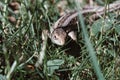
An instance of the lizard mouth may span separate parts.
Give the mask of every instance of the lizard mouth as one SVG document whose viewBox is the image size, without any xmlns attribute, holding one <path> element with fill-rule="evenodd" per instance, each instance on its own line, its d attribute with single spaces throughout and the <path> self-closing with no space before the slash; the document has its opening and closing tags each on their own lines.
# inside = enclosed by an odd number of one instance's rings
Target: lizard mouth
<svg viewBox="0 0 120 80">
<path fill-rule="evenodd" d="M 57 45 L 62 46 L 65 44 L 66 40 L 62 39 L 63 40 L 58 39 L 60 40 L 51 39 L 52 42 Z"/>
<path fill-rule="evenodd" d="M 59 45 L 63 46 L 65 43 L 65 41 L 61 41 Z"/>
<path fill-rule="evenodd" d="M 54 43 L 60 46 L 63 46 L 65 43 L 65 41 L 54 41 Z"/>
</svg>

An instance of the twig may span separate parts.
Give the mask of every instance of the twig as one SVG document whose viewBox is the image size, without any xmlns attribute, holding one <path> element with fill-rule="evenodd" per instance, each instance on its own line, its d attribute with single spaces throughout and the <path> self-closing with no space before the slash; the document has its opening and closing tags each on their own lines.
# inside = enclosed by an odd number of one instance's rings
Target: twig
<svg viewBox="0 0 120 80">
<path fill-rule="evenodd" d="M 43 30 L 42 34 L 42 38 L 43 42 L 41 47 L 41 51 L 39 55 L 38 59 L 35 65 L 37 67 L 43 63 L 43 58 L 44 60 L 45 53 L 47 42 L 48 35 L 47 37 L 48 33 L 48 31 L 47 30 Z"/>
</svg>

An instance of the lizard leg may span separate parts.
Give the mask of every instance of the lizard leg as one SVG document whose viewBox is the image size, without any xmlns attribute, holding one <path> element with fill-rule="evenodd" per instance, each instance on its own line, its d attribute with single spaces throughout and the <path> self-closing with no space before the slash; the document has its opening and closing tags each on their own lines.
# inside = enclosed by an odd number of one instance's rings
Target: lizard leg
<svg viewBox="0 0 120 80">
<path fill-rule="evenodd" d="M 77 41 L 77 39 L 76 32 L 74 31 L 72 31 L 68 33 L 68 36 L 75 41 Z"/>
</svg>

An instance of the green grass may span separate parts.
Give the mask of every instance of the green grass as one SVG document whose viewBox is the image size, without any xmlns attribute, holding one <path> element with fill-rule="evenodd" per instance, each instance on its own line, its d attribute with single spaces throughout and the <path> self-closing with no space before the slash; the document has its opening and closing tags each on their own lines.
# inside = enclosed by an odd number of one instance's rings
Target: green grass
<svg viewBox="0 0 120 80">
<path fill-rule="evenodd" d="M 86 24 L 85 28 L 87 29 L 88 37 L 86 38 L 89 38 L 91 43 L 88 44 L 89 49 L 85 44 L 87 40 L 84 39 L 83 30 L 79 30 L 82 32 L 78 32 L 78 42 L 77 42 L 80 46 L 80 51 L 81 49 L 80 55 L 79 57 L 75 57 L 64 53 L 65 49 L 62 48 L 64 47 L 53 45 L 55 44 L 49 43 L 47 42 L 43 64 L 37 67 L 35 67 L 35 65 L 38 59 L 39 54 L 41 51 L 42 39 L 41 34 L 43 29 L 49 29 L 53 24 L 59 17 L 59 11 L 57 7 L 56 7 L 58 3 L 59 5 L 60 0 L 58 0 L 54 2 L 51 2 L 54 0 L 41 1 L 43 0 L 35 0 L 34 3 L 31 3 L 30 0 L 19 0 L 20 4 L 19 14 L 14 14 L 10 7 L 7 5 L 12 1 L 10 0 L 2 0 L 0 3 L 3 7 L 3 8 L 0 12 L 0 36 L 2 36 L 0 46 L 0 77 L 1 79 L 6 77 L 9 80 L 13 79 L 18 80 L 25 80 L 27 79 L 34 80 L 32 79 L 39 80 L 89 80 L 87 79 L 94 80 L 98 80 L 97 76 L 99 76 L 99 74 L 102 74 L 104 79 L 109 80 L 119 80 L 120 78 L 120 67 L 119 69 L 120 57 L 119 53 L 120 51 L 120 22 L 118 14 L 115 12 L 106 14 L 109 16 L 106 19 L 103 17 L 95 21 L 94 21 L 92 25 Z M 10 14 L 15 17 L 17 21 L 19 20 L 21 21 L 16 24 L 17 23 L 11 23 L 8 18 L 9 13 Z M 71 0 L 67 6 L 66 4 L 66 9 L 70 9 L 70 7 L 72 11 L 76 6 Z M 92 56 L 88 53 L 95 53 L 95 58 L 93 58 L 94 55 Z M 91 50 L 91 47 L 93 52 L 88 51 Z"/>
</svg>

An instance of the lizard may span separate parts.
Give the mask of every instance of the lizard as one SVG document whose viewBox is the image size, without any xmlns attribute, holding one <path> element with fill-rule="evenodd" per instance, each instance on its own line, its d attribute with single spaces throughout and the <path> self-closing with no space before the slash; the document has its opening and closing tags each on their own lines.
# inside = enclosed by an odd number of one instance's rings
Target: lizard
<svg viewBox="0 0 120 80">
<path fill-rule="evenodd" d="M 68 12 L 70 13 L 65 14 L 59 19 L 57 21 L 53 26 L 50 33 L 48 34 L 50 35 L 48 35 L 52 42 L 58 45 L 62 45 L 61 46 L 65 44 L 67 37 L 69 36 L 72 40 L 77 41 L 77 38 L 76 33 L 78 32 L 76 32 L 78 28 L 78 18 L 77 20 L 78 12 L 76 11 L 71 11 L 73 12 Z M 82 14 L 89 12 L 93 12 L 93 9 L 92 11 L 88 10 L 89 11 L 86 10 L 81 12 L 83 13 Z"/>
<path fill-rule="evenodd" d="M 69 36 L 74 40 L 76 40 L 76 35 L 74 30 L 76 29 L 76 26 L 74 26 L 77 22 L 77 20 L 75 16 L 77 15 L 76 12 L 76 11 L 72 12 L 71 12 L 67 14 L 66 14 L 59 19 L 54 25 L 52 28 L 54 29 L 52 30 L 50 35 L 49 36 L 52 42 L 58 45 L 64 45 L 65 43 L 65 39 L 66 41 L 67 36 Z M 74 20 L 74 24 L 73 22 Z M 73 23 L 70 23 L 71 22 Z"/>
<path fill-rule="evenodd" d="M 78 26 L 78 19 L 77 19 L 79 12 L 75 10 L 75 11 L 70 12 L 65 14 L 57 20 L 53 26 L 52 27 L 52 28 L 48 34 L 48 36 L 51 40 L 52 42 L 58 45 L 62 45 L 61 46 L 65 44 L 66 42 L 67 37 L 69 36 L 72 40 L 76 41 L 77 39 L 76 33 L 76 29 L 78 29 L 77 24 Z M 93 13 L 93 15 L 92 15 L 94 19 L 94 16 L 97 16 L 98 17 L 105 13 L 106 8 L 105 7 L 97 6 L 98 7 L 94 7 L 90 9 L 85 10 L 81 10 L 81 14 L 83 15 L 89 13 Z M 108 9 L 107 10 L 110 12 L 120 9 L 120 3 L 112 3 L 114 4 L 110 4 Z"/>
</svg>

